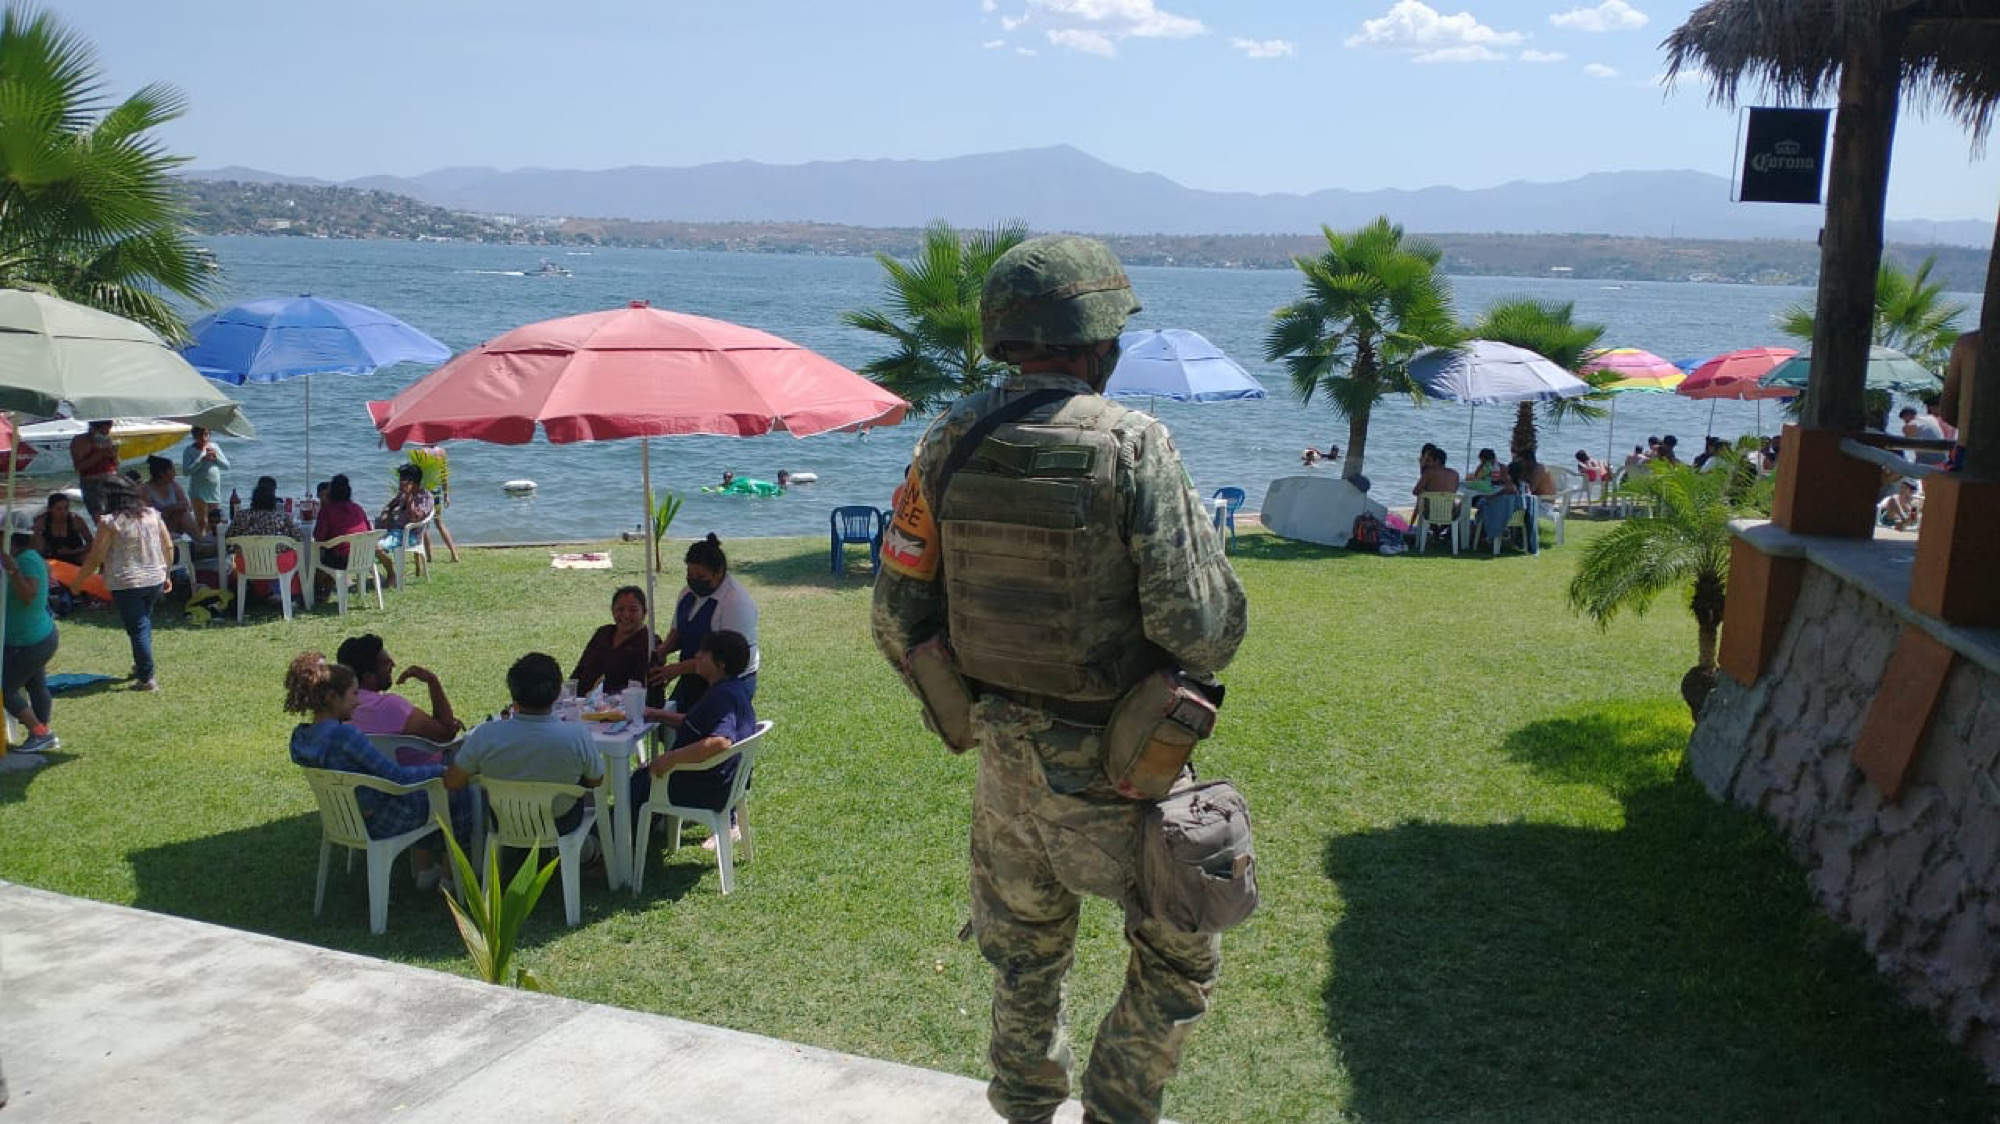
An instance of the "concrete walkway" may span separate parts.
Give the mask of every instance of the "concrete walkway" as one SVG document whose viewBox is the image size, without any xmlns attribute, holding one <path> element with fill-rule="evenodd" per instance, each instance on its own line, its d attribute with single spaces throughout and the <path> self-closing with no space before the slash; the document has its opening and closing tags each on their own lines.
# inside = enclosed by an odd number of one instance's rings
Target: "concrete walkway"
<svg viewBox="0 0 2000 1124">
<path fill-rule="evenodd" d="M 672 1019 L 480 984 L 459 977 L 0 882 L 0 1061 L 10 1098 L 0 1117 L 7 1124 L 35 1121 L 506 1121 L 699 1120 L 706 1124 L 994 1121 L 979 1081 Z M 1072 1101 L 1057 1120 L 1078 1122 L 1081 1109 Z"/>
</svg>

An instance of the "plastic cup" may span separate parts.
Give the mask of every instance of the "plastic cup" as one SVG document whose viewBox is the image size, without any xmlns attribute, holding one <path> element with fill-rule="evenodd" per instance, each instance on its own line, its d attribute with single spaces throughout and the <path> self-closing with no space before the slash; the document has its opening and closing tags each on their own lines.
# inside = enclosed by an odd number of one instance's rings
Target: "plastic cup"
<svg viewBox="0 0 2000 1124">
<path fill-rule="evenodd" d="M 562 685 L 558 701 L 567 702 L 577 699 L 578 682 L 574 679 L 566 679 Z"/>
<path fill-rule="evenodd" d="M 621 703 L 622 711 L 626 719 L 636 723 L 642 721 L 646 692 L 644 686 L 629 686 L 623 692 Z"/>
</svg>

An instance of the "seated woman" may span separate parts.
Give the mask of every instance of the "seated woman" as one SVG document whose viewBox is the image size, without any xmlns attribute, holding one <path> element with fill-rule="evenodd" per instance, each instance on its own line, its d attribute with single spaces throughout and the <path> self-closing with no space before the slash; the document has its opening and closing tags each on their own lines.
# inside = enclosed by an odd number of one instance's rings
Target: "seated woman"
<svg viewBox="0 0 2000 1124">
<path fill-rule="evenodd" d="M 353 501 L 351 483 L 346 474 L 337 474 L 327 483 L 325 495 L 316 515 L 312 536 L 315 541 L 322 542 L 373 529 L 373 523 L 363 508 Z M 346 563 L 347 548 L 343 547 L 323 548 L 321 552 L 323 564 L 344 567 Z"/>
<path fill-rule="evenodd" d="M 657 653 L 665 651 L 657 635 L 649 634 L 646 625 L 647 604 L 645 594 L 639 587 L 628 585 L 615 590 L 611 602 L 612 623 L 604 625 L 594 632 L 570 674 L 581 696 L 600 686 L 608 693 L 619 691 L 629 684 L 642 684 L 646 682 L 649 665 Z M 650 693 L 655 704 L 663 698 L 663 693 L 657 690 Z"/>
<path fill-rule="evenodd" d="M 273 476 L 260 476 L 254 485 L 248 508 L 238 512 L 237 517 L 228 526 L 229 540 L 251 536 L 277 536 L 301 542 L 307 534 L 291 516 L 280 508 L 278 497 L 278 484 Z M 279 572 L 289 574 L 298 569 L 299 557 L 296 549 L 281 546 L 277 559 Z M 275 587 L 265 580 L 252 583 L 260 594 L 275 592 Z M 241 573 L 244 565 L 240 555 L 232 565 L 236 572 Z"/>
<path fill-rule="evenodd" d="M 378 560 L 391 574 L 395 574 L 391 553 L 404 547 L 407 528 L 427 520 L 435 513 L 435 500 L 430 491 L 423 487 L 423 469 L 414 463 L 407 463 L 398 468 L 398 489 L 374 520 L 376 527 L 387 531 L 378 544 Z M 401 575 L 396 574 L 391 584 L 401 580 Z"/>
<path fill-rule="evenodd" d="M 726 629 L 706 633 L 692 663 L 708 688 L 686 713 L 648 708 L 644 717 L 674 728 L 671 747 L 631 775 L 628 791 L 635 811 L 647 801 L 656 778 L 666 777 L 668 797 L 676 805 L 720 811 L 724 806 L 735 779 L 735 760 L 705 770 L 673 771 L 676 766 L 698 764 L 724 753 L 755 731 L 757 723 L 752 702 L 753 687 L 744 676 L 751 657 L 751 645 L 743 635 Z"/>
<path fill-rule="evenodd" d="M 46 510 L 36 516 L 33 525 L 34 549 L 46 559 L 79 565 L 89 550 L 92 534 L 84 519 L 73 511 L 71 497 L 65 492 L 55 492 L 48 496 Z"/>
<path fill-rule="evenodd" d="M 415 784 L 445 775 L 444 764 L 402 765 L 386 757 L 349 721 L 359 704 L 359 691 L 353 671 L 341 665 L 327 662 L 319 652 L 307 651 L 294 658 L 286 671 L 284 710 L 311 717 L 295 727 L 290 740 L 290 757 L 301 766 L 368 775 L 400 784 Z M 430 819 L 430 801 L 423 791 L 397 795 L 364 790 L 355 793 L 371 839 L 388 838 L 418 829 Z M 443 872 L 435 844 L 428 839 L 410 849 L 417 888 L 434 889 Z M 462 840 L 471 839 L 474 803 L 470 789 L 450 793 L 448 806 L 454 834 Z"/>
<path fill-rule="evenodd" d="M 176 466 L 170 458 L 155 455 L 147 458 L 149 478 L 141 489 L 143 498 L 159 512 L 171 535 L 193 534 L 192 505 L 187 493 L 176 480 Z"/>
<path fill-rule="evenodd" d="M 751 647 L 744 677 L 754 695 L 759 662 L 757 643 L 758 609 L 745 590 L 728 575 L 726 555 L 717 536 L 712 533 L 690 545 L 685 555 L 687 585 L 676 601 L 672 628 L 662 644 L 667 651 L 679 653 L 679 660 L 649 670 L 648 685 L 659 685 L 675 678 L 670 696 L 682 712 L 689 710 L 708 685 L 695 669 L 694 657 L 703 638 L 713 630 L 729 630 L 741 634 Z"/>
<path fill-rule="evenodd" d="M 1608 476 L 1609 471 L 1605 463 L 1592 458 L 1586 450 L 1578 449 L 1575 454 L 1579 471 L 1586 482 L 1595 484 L 1605 480 Z"/>
</svg>

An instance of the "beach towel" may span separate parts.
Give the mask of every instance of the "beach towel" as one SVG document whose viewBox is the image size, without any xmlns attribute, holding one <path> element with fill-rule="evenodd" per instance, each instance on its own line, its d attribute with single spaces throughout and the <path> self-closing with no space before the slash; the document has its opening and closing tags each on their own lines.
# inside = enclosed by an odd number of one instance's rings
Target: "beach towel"
<svg viewBox="0 0 2000 1124">
<path fill-rule="evenodd" d="M 610 555 L 604 552 L 586 552 L 584 553 L 558 553 L 551 556 L 551 567 L 559 569 L 606 570 L 613 568 Z"/>
<path fill-rule="evenodd" d="M 79 689 L 96 683 L 113 681 L 115 677 L 110 675 L 93 673 L 60 673 L 47 676 L 46 685 L 51 694 L 60 694 L 67 691 Z"/>
</svg>

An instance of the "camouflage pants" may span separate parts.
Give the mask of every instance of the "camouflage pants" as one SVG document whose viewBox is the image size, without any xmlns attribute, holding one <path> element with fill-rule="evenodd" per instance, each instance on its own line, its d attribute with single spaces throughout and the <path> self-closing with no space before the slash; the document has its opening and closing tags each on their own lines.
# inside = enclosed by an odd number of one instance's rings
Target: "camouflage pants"
<svg viewBox="0 0 2000 1124">
<path fill-rule="evenodd" d="M 989 1100 L 1009 1120 L 1039 1120 L 1069 1097 L 1071 1056 L 1064 1029 L 1063 982 L 1072 961 L 1082 893 L 1094 894 L 1124 905 L 1132 895 L 1142 805 L 1051 791 L 1043 763 L 1062 768 L 1096 761 L 1098 731 L 1054 722 L 1046 714 L 988 698 L 975 708 L 980 758 L 971 840 L 972 920 L 981 953 L 995 967 Z M 1083 1079 L 1082 1101 L 1093 1119 L 1110 1124 L 1157 1121 L 1163 1092 L 1194 1020 L 1204 1013 L 1221 964 L 1219 936 L 1178 933 L 1128 911 L 1126 932 L 1131 951 L 1123 991 L 1100 1025 Z"/>
</svg>

